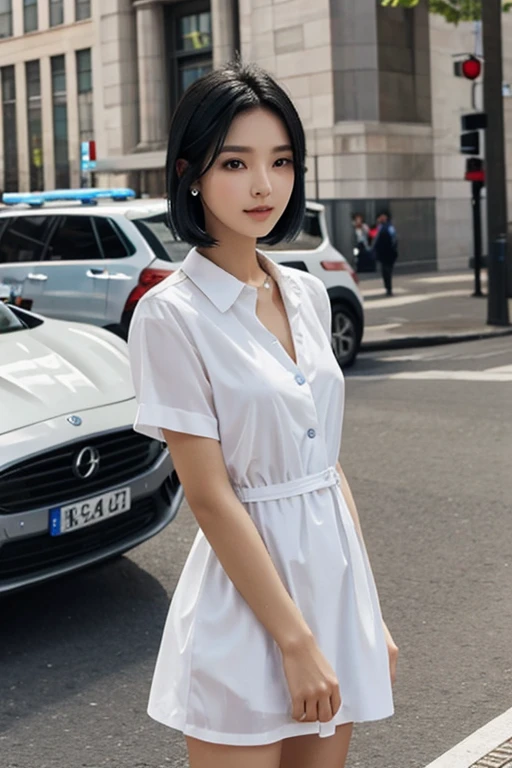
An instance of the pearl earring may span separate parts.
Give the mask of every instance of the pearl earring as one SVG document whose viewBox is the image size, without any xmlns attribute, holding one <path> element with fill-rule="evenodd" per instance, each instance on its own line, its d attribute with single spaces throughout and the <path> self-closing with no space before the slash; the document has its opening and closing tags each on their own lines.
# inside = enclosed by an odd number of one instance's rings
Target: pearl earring
<svg viewBox="0 0 512 768">
<path fill-rule="evenodd" d="M 195 188 L 192 188 L 191 191 L 192 196 L 197 197 L 195 196 L 199 195 L 199 190 Z"/>
</svg>

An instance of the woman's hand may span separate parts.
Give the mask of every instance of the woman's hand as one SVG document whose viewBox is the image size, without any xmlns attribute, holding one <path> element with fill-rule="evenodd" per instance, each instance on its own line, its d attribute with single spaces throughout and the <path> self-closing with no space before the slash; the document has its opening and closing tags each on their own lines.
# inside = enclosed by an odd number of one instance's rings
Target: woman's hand
<svg viewBox="0 0 512 768">
<path fill-rule="evenodd" d="M 396 675 L 397 662 L 399 650 L 395 643 L 387 626 L 383 621 L 383 627 L 388 651 L 389 661 L 390 674 L 392 685 L 395 683 Z"/>
<path fill-rule="evenodd" d="M 292 717 L 299 722 L 328 722 L 334 717 L 341 705 L 341 700 L 338 681 L 332 668 L 318 647 L 313 637 L 309 637 L 282 651 L 284 669 L 292 701 Z"/>
</svg>

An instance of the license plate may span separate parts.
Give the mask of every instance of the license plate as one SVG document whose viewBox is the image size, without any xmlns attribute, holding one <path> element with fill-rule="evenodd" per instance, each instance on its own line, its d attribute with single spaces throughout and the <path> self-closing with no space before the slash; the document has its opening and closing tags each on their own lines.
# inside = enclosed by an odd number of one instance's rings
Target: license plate
<svg viewBox="0 0 512 768">
<path fill-rule="evenodd" d="M 69 505 L 50 509 L 50 516 L 49 527 L 51 536 L 59 536 L 98 523 L 122 513 L 130 509 L 131 503 L 130 487 L 126 487 Z"/>
</svg>

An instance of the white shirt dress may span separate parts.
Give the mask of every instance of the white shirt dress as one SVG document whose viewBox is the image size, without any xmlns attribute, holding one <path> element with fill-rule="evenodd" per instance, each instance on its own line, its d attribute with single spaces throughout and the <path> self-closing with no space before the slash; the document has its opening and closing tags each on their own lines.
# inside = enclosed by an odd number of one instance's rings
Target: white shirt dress
<svg viewBox="0 0 512 768">
<path fill-rule="evenodd" d="M 218 439 L 234 491 L 255 524 L 286 587 L 338 677 L 343 704 L 330 723 L 300 723 L 291 718 L 291 702 L 279 649 L 228 577 L 201 530 L 197 534 L 172 599 L 155 668 L 148 709 L 149 716 L 196 739 L 228 745 L 260 745 L 303 734 L 332 735 L 339 724 L 383 719 L 394 713 L 388 659 L 377 594 L 368 559 L 342 494 L 336 466 L 340 450 L 344 401 L 344 379 L 330 346 L 330 303 L 324 284 L 312 274 L 282 266 L 260 253 L 261 264 L 278 282 L 292 331 L 297 365 L 256 315 L 257 289 L 245 284 L 192 249 L 179 270 L 146 293 L 135 310 L 129 334 L 129 351 L 138 407 L 134 430 L 163 441 L 162 428 Z M 208 472 L 208 467 L 197 466 L 197 473 Z"/>
</svg>

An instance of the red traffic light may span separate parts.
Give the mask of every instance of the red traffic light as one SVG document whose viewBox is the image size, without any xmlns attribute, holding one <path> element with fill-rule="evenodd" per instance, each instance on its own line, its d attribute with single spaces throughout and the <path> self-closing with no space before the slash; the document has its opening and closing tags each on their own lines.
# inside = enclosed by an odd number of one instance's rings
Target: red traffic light
<svg viewBox="0 0 512 768">
<path fill-rule="evenodd" d="M 474 80 L 480 76 L 482 68 L 481 61 L 476 57 L 472 55 L 461 61 L 456 61 L 454 65 L 454 72 L 456 76 L 463 77 L 470 80 Z"/>
</svg>

